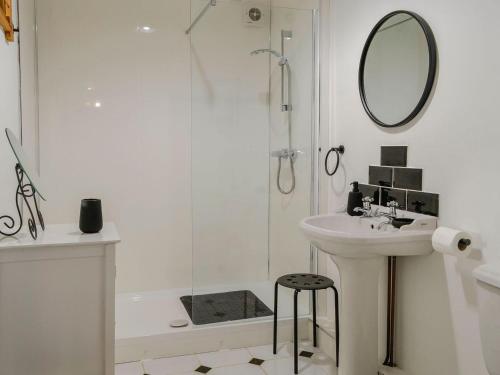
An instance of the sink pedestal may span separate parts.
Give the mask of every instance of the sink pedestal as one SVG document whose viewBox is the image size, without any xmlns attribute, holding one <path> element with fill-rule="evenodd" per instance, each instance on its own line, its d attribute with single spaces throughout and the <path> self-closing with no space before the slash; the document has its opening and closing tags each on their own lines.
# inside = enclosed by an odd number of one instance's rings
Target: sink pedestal
<svg viewBox="0 0 500 375">
<path fill-rule="evenodd" d="M 365 258 L 349 258 L 332 255 L 333 261 L 337 264 L 340 274 L 340 360 L 339 375 L 377 375 L 380 366 L 378 355 L 378 327 L 379 277 L 384 265 L 384 257 L 380 256 Z"/>
<path fill-rule="evenodd" d="M 301 228 L 313 246 L 330 255 L 338 267 L 340 274 L 340 358 L 339 375 L 377 375 L 379 369 L 378 346 L 379 275 L 384 268 L 386 257 L 407 256 L 421 256 L 431 254 L 433 250 L 431 241 L 432 235 L 437 226 L 437 218 L 418 214 L 407 213 L 414 220 L 412 224 L 398 228 L 380 225 L 383 220 L 379 218 L 353 217 L 346 214 L 338 214 L 317 216 L 304 219 L 301 223 Z"/>
</svg>

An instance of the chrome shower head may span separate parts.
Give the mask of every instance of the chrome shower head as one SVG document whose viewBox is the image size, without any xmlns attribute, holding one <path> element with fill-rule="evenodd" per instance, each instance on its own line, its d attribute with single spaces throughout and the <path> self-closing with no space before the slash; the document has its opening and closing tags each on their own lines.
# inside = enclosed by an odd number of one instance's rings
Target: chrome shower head
<svg viewBox="0 0 500 375">
<path fill-rule="evenodd" d="M 269 53 L 273 55 L 278 58 L 282 58 L 283 57 L 281 54 L 274 50 L 270 49 L 259 49 L 251 52 L 251 55 L 256 55 L 264 53 Z"/>
<path fill-rule="evenodd" d="M 282 65 L 287 65 L 288 63 L 288 58 L 287 58 L 276 51 L 271 49 L 259 49 L 251 52 L 250 55 L 256 55 L 264 53 L 269 53 L 279 59 L 279 64 Z"/>
</svg>

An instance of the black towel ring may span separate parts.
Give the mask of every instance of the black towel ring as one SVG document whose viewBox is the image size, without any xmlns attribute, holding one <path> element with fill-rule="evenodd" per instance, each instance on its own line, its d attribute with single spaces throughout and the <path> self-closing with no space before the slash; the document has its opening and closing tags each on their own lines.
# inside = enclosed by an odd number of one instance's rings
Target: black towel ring
<svg viewBox="0 0 500 375">
<path fill-rule="evenodd" d="M 335 147 L 330 149 L 327 154 L 325 160 L 325 170 L 328 176 L 334 176 L 337 172 L 340 165 L 341 154 L 342 155 L 343 155 L 345 151 L 345 147 L 342 145 L 338 146 L 340 147 Z M 331 173 L 328 167 L 330 155 L 334 152 L 335 152 L 337 157 L 336 165 L 333 171 Z"/>
</svg>

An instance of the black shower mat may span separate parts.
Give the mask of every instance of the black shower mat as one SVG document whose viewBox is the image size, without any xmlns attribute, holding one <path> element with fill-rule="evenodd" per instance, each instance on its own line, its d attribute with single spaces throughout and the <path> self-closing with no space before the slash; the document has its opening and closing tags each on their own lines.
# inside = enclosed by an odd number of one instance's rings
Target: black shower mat
<svg viewBox="0 0 500 375">
<path fill-rule="evenodd" d="M 234 291 L 221 293 L 190 296 L 184 296 L 180 298 L 192 321 L 196 325 L 209 324 L 271 316 L 273 313 L 254 293 L 248 290 L 242 291 Z"/>
</svg>

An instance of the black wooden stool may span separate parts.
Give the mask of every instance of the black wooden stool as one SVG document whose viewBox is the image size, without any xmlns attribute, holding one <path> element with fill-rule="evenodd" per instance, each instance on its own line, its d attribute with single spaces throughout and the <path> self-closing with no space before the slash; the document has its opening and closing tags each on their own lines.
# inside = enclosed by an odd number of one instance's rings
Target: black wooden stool
<svg viewBox="0 0 500 375">
<path fill-rule="evenodd" d="M 312 274 L 290 274 L 281 277 L 277 280 L 275 285 L 274 308 L 274 324 L 273 347 L 273 353 L 277 355 L 277 329 L 278 307 L 278 291 L 279 285 L 295 290 L 294 297 L 294 373 L 298 375 L 298 317 L 297 306 L 298 294 L 303 290 L 308 290 L 312 291 L 313 317 L 313 346 L 317 347 L 317 341 L 316 302 L 316 290 L 334 289 L 335 297 L 335 310 L 336 348 L 336 365 L 339 366 L 339 299 L 338 292 L 332 280 L 326 277 Z"/>
</svg>

